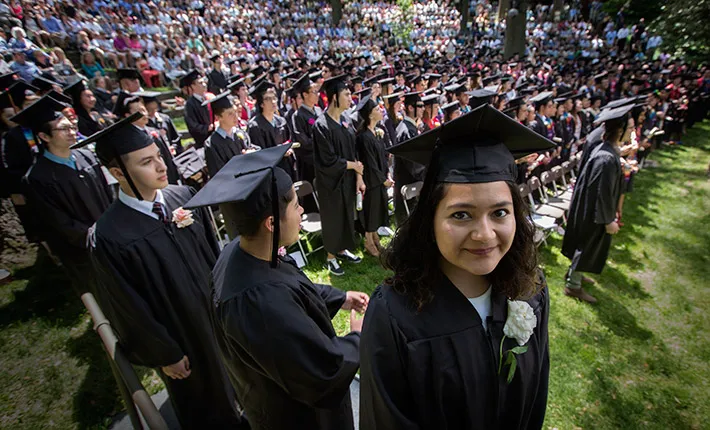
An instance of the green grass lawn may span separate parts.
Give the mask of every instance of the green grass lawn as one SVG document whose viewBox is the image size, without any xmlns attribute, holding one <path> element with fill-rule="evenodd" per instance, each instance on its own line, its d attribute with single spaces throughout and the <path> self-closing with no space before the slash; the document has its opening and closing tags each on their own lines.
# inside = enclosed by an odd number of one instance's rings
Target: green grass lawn
<svg viewBox="0 0 710 430">
<path fill-rule="evenodd" d="M 705 173 L 710 159 L 710 124 L 696 125 L 684 140 L 685 146 L 657 151 L 651 156 L 661 166 L 644 170 L 637 176 L 635 192 L 627 196 L 621 233 L 614 238 L 610 260 L 596 287 L 588 288 L 600 301 L 595 307 L 580 303 L 562 295 L 563 277 L 569 261 L 560 254 L 561 237 L 553 236 L 542 250 L 542 260 L 551 292 L 550 340 L 551 376 L 546 428 L 656 429 L 707 428 L 710 417 L 710 338 L 706 333 L 710 320 L 710 181 Z M 50 428 L 104 428 L 122 407 L 114 381 L 90 321 L 78 299 L 74 297 L 63 276 L 41 253 L 34 266 L 14 268 L 15 281 L 0 287 L 0 428 L 25 429 Z M 323 268 L 323 255 L 315 255 L 306 271 L 314 281 L 330 283 L 339 288 L 371 292 L 387 274 L 370 256 L 361 265 L 344 265 L 347 275 L 332 279 Z M 152 393 L 161 386 L 151 370 L 139 369 L 139 374 Z M 341 312 L 334 321 L 339 333 L 347 332 L 347 313 Z"/>
</svg>

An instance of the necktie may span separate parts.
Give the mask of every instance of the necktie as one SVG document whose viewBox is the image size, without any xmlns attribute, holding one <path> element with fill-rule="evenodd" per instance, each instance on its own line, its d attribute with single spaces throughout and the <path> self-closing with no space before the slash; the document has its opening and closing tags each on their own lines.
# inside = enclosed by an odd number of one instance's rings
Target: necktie
<svg viewBox="0 0 710 430">
<path fill-rule="evenodd" d="M 165 215 L 162 204 L 159 202 L 155 202 L 153 203 L 152 212 L 157 215 L 159 220 L 165 224 L 169 223 Z"/>
</svg>

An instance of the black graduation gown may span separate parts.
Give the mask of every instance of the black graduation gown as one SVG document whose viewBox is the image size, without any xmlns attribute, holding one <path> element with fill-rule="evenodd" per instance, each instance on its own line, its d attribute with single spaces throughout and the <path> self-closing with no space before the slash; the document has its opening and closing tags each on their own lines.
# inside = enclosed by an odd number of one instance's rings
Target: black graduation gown
<svg viewBox="0 0 710 430">
<path fill-rule="evenodd" d="M 208 91 L 216 95 L 221 93 L 226 90 L 228 83 L 229 83 L 227 77 L 223 72 L 218 70 L 212 69 L 207 76 L 208 82 Z"/>
<path fill-rule="evenodd" d="M 82 108 L 76 108 L 76 112 L 78 120 L 78 124 L 77 125 L 79 133 L 87 137 L 111 125 L 113 123 L 102 116 L 98 111 L 94 111 L 93 114 Z"/>
<path fill-rule="evenodd" d="M 314 127 L 316 119 L 322 113 L 319 107 L 314 107 L 315 114 L 302 105 L 294 114 L 293 123 L 295 131 L 294 138 L 302 146 L 294 150 L 297 157 L 300 176 L 300 179 L 308 181 L 312 183 L 315 177 L 313 141 Z"/>
<path fill-rule="evenodd" d="M 622 174 L 618 151 L 609 143 L 605 141 L 594 149 L 589 159 L 580 172 L 575 185 L 569 212 L 562 248 L 562 253 L 571 260 L 571 270 L 580 272 L 601 273 L 606 261 L 611 244 L 612 236 L 606 233 L 605 226 L 615 220 L 620 195 Z"/>
<path fill-rule="evenodd" d="M 387 158 L 383 140 L 378 138 L 368 129 L 357 135 L 357 147 L 359 159 L 364 165 L 363 179 L 367 188 L 363 200 L 363 209 L 361 213 L 364 227 L 366 232 L 373 232 L 382 226 L 388 225 L 387 189 L 384 185 L 388 172 Z"/>
<path fill-rule="evenodd" d="M 181 177 L 177 168 L 174 162 L 173 156 L 168 143 L 166 141 L 162 136 L 159 130 L 146 126 L 145 130 L 152 138 L 160 150 L 162 158 L 166 165 L 167 171 L 168 181 L 170 184 L 177 185 Z"/>
<path fill-rule="evenodd" d="M 113 104 L 112 98 L 113 94 L 105 90 L 100 88 L 93 89 L 93 91 L 98 103 L 104 111 L 112 112 L 114 107 L 114 102 Z"/>
<path fill-rule="evenodd" d="M 171 118 L 167 115 L 161 112 L 157 112 L 156 117 L 149 119 L 148 126 L 159 130 L 166 141 L 175 148 L 177 156 L 183 152 L 183 148 L 181 144 L 181 138 Z"/>
<path fill-rule="evenodd" d="M 357 155 L 355 133 L 350 124 L 346 127 L 340 122 L 333 120 L 327 113 L 323 113 L 317 118 L 314 129 L 314 154 L 316 181 L 315 185 L 320 206 L 323 243 L 327 252 L 335 254 L 347 249 L 353 249 L 356 243 L 355 227 L 356 185 L 356 171 L 347 169 L 347 161 L 357 161 Z"/>
<path fill-rule="evenodd" d="M 602 124 L 590 132 L 582 148 L 582 155 L 579 166 L 578 171 L 582 172 L 581 171 L 589 159 L 590 155 L 596 147 L 603 143 L 603 136 L 605 129 L 604 125 Z"/>
<path fill-rule="evenodd" d="M 408 217 L 404 206 L 404 202 L 400 187 L 424 180 L 426 171 L 426 167 L 422 165 L 400 157 L 394 157 L 393 178 L 395 184 L 394 195 L 395 217 L 397 225 L 401 225 Z M 397 142 L 399 143 L 412 138 L 419 134 L 417 127 L 405 119 L 399 123 L 396 130 L 397 136 Z M 410 205 L 410 212 L 414 205 Z"/>
<path fill-rule="evenodd" d="M 262 114 L 258 113 L 248 121 L 248 133 L 252 144 L 258 146 L 263 149 L 274 147 L 290 140 L 290 131 L 284 118 L 274 114 L 273 126 Z M 297 180 L 293 157 L 285 157 L 277 166 L 286 171 L 293 180 Z"/>
<path fill-rule="evenodd" d="M 361 352 L 360 430 L 385 429 L 389 430 L 440 429 L 460 430 L 473 429 L 541 429 L 544 420 L 548 390 L 549 368 L 548 328 L 549 298 L 547 287 L 528 301 L 537 319 L 537 325 L 527 344 L 528 351 L 517 356 L 517 368 L 510 384 L 506 381 L 509 367 L 505 366 L 499 376 L 500 346 L 507 314 L 507 298 L 494 290 L 491 297 L 492 315 L 487 318 L 488 332 L 483 327 L 479 315 L 467 298 L 444 275 L 442 283 L 435 289 L 434 298 L 419 312 L 411 300 L 386 286 L 379 286 L 372 295 L 364 321 Z M 506 338 L 503 347 L 504 352 L 518 346 L 516 339 Z"/>
<path fill-rule="evenodd" d="M 194 224 L 180 229 L 172 221 L 167 225 L 116 200 L 97 222 L 92 253 L 99 280 L 98 296 L 100 305 L 117 333 L 121 345 L 132 363 L 156 368 L 165 384 L 182 429 L 222 428 L 236 428 L 240 421 L 235 405 L 235 395 L 219 355 L 209 316 L 209 280 L 219 249 L 205 209 L 193 210 Z M 171 185 L 162 190 L 168 213 L 180 207 L 195 194 L 192 188 Z M 159 367 L 176 363 L 185 355 L 189 358 L 192 374 L 184 380 L 172 379 L 163 374 Z"/>
<path fill-rule="evenodd" d="M 211 122 L 209 111 L 207 106 L 202 106 L 202 102 L 193 96 L 188 98 L 185 104 L 184 113 L 184 117 L 189 133 L 194 139 L 196 148 L 201 148 L 210 134 L 209 129 Z"/>
<path fill-rule="evenodd" d="M 73 150 L 77 170 L 50 160 L 41 155 L 30 169 L 27 176 L 29 197 L 43 226 L 43 235 L 53 252 L 59 257 L 69 274 L 78 293 L 95 292 L 95 279 L 89 257 L 87 242 L 87 236 L 89 229 L 99 218 L 108 207 L 113 199 L 113 194 L 106 180 L 100 165 L 95 155 L 86 149 Z"/>
<path fill-rule="evenodd" d="M 246 136 L 243 131 L 235 131 L 234 138 L 224 137 L 215 131 L 206 141 L 204 146 L 206 163 L 211 178 L 234 156 L 241 155 L 243 150 L 247 149 L 247 145 L 244 139 Z M 239 138 L 240 133 L 244 138 Z"/>
<path fill-rule="evenodd" d="M 359 366 L 359 333 L 354 332 L 342 337 L 337 337 L 331 321 L 345 301 L 345 293 L 326 285 L 313 284 L 289 257 L 280 258 L 278 268 L 271 268 L 269 262 L 257 259 L 240 249 L 239 240 L 234 240 L 224 249 L 213 271 L 213 305 L 215 332 L 228 371 L 253 430 L 300 429 L 347 430 L 353 428 L 352 410 L 349 386 Z"/>
<path fill-rule="evenodd" d="M 388 148 L 397 144 L 397 136 L 396 127 L 394 121 L 390 117 L 386 117 L 383 121 L 385 133 L 385 144 Z"/>
</svg>

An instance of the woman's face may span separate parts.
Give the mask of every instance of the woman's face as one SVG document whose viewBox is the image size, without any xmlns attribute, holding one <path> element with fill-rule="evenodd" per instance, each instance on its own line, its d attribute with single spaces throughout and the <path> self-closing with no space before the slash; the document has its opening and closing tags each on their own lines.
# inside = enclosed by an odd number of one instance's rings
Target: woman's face
<svg viewBox="0 0 710 430">
<path fill-rule="evenodd" d="M 444 263 L 475 275 L 483 276 L 492 272 L 510 248 L 515 234 L 516 228 L 512 197 L 509 187 L 504 181 L 473 184 L 452 184 L 448 185 L 443 198 L 437 207 L 434 219 L 434 229 L 435 239 Z"/>
<path fill-rule="evenodd" d="M 94 108 L 96 103 L 96 99 L 93 93 L 89 90 L 86 90 L 81 93 L 81 103 L 84 108 L 88 110 L 90 110 Z"/>
</svg>

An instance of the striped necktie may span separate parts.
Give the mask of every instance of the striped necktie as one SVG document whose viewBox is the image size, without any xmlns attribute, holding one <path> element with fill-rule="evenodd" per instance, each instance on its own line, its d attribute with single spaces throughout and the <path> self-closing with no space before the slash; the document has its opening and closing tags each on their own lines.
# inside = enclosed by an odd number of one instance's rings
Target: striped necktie
<svg viewBox="0 0 710 430">
<path fill-rule="evenodd" d="M 156 202 L 153 203 L 152 212 L 156 214 L 157 215 L 159 220 L 165 224 L 169 223 L 168 222 L 167 218 L 166 218 L 162 203 L 156 201 Z"/>
</svg>

